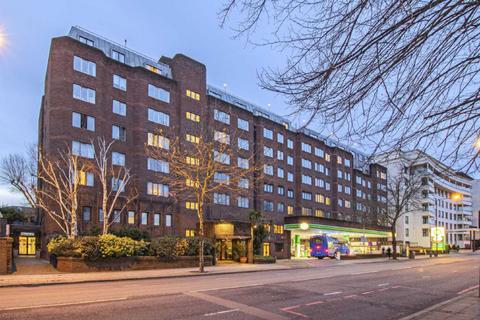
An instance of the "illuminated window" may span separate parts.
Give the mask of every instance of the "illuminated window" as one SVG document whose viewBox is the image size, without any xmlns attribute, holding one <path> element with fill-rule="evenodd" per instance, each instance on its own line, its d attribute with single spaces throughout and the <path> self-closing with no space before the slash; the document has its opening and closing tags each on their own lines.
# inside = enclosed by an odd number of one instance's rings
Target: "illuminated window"
<svg viewBox="0 0 480 320">
<path fill-rule="evenodd" d="M 199 185 L 199 183 L 191 179 L 186 179 L 186 185 L 189 187 L 198 187 Z"/>
<path fill-rule="evenodd" d="M 345 207 L 347 208 L 351 208 L 351 202 L 347 200 L 345 200 Z"/>
<path fill-rule="evenodd" d="M 195 136 L 190 134 L 186 134 L 186 141 L 197 144 L 199 143 L 199 139 L 201 139 L 197 136 Z"/>
<path fill-rule="evenodd" d="M 331 203 L 331 199 L 328 197 L 325 198 L 325 203 L 326 205 L 330 205 Z"/>
<path fill-rule="evenodd" d="M 310 208 L 303 207 L 302 210 L 302 215 L 307 216 L 311 216 L 312 214 L 312 209 Z"/>
<path fill-rule="evenodd" d="M 324 213 L 323 210 L 319 209 L 316 209 L 315 212 L 315 216 L 318 217 L 324 217 Z"/>
<path fill-rule="evenodd" d="M 282 225 L 274 225 L 274 233 L 277 234 L 283 234 L 284 230 Z"/>
<path fill-rule="evenodd" d="M 80 171 L 79 174 L 79 184 L 81 185 L 93 187 L 94 185 L 94 174 L 90 172 Z"/>
<path fill-rule="evenodd" d="M 161 184 L 157 183 L 148 182 L 147 185 L 147 194 L 150 195 L 166 197 L 168 197 L 169 193 L 169 189 L 168 185 Z"/>
<path fill-rule="evenodd" d="M 128 211 L 128 224 L 134 224 L 135 222 L 135 212 L 133 211 Z"/>
<path fill-rule="evenodd" d="M 315 202 L 319 203 L 323 203 L 325 202 L 325 198 L 324 196 L 320 194 L 316 194 L 315 197 Z"/>
<path fill-rule="evenodd" d="M 337 164 L 342 164 L 342 157 L 341 156 L 337 156 Z"/>
<path fill-rule="evenodd" d="M 227 134 L 227 133 L 219 131 L 215 131 L 214 134 L 214 140 L 219 142 L 225 144 L 229 145 L 230 143 L 230 135 Z"/>
<path fill-rule="evenodd" d="M 186 229 L 185 236 L 188 237 L 194 237 L 195 235 L 195 230 L 191 229 Z"/>
<path fill-rule="evenodd" d="M 192 165 L 198 166 L 199 164 L 199 159 L 195 158 L 196 157 L 191 157 L 187 156 L 186 159 L 187 164 Z"/>
<path fill-rule="evenodd" d="M 159 69 L 153 66 L 147 64 L 146 67 L 146 69 L 152 72 L 159 74 L 161 73 Z"/>
<path fill-rule="evenodd" d="M 270 244 L 266 242 L 264 243 L 263 244 L 263 256 L 270 256 Z"/>
<path fill-rule="evenodd" d="M 186 92 L 186 96 L 195 100 L 200 101 L 200 95 L 197 93 L 193 91 L 187 89 Z"/>
<path fill-rule="evenodd" d="M 200 122 L 200 116 L 194 113 L 188 112 L 186 112 L 186 118 L 189 120 L 196 122 Z"/>
<path fill-rule="evenodd" d="M 292 215 L 293 213 L 293 206 L 287 206 L 287 213 L 288 215 Z"/>
<path fill-rule="evenodd" d="M 169 144 L 170 140 L 167 138 L 157 134 L 152 133 L 148 133 L 147 145 L 162 148 L 168 150 L 169 150 Z"/>
<path fill-rule="evenodd" d="M 330 154 L 326 153 L 325 154 L 325 160 L 328 162 L 330 162 Z"/>
<path fill-rule="evenodd" d="M 197 202 L 187 201 L 186 202 L 186 209 L 193 210 L 198 210 L 198 204 Z"/>
</svg>

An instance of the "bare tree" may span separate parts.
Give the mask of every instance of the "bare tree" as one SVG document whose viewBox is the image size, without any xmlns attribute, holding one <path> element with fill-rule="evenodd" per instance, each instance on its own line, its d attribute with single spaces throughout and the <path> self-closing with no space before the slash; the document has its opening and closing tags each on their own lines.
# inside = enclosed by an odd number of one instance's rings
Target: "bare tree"
<svg viewBox="0 0 480 320">
<path fill-rule="evenodd" d="M 27 203 L 33 208 L 37 207 L 36 199 L 37 189 L 37 150 L 36 146 L 31 146 L 28 150 L 27 154 L 10 154 L 3 158 L 0 163 L 0 183 L 10 186 L 12 190 L 20 192 L 24 197 Z"/>
<path fill-rule="evenodd" d="M 158 174 L 159 181 L 169 186 L 169 196 L 188 201 L 190 208 L 196 211 L 198 222 L 198 234 L 200 242 L 199 251 L 199 271 L 204 273 L 204 246 L 205 234 L 204 227 L 206 206 L 213 202 L 231 201 L 234 196 L 248 196 L 253 187 L 253 177 L 261 175 L 262 171 L 254 161 L 254 155 L 252 151 L 249 157 L 240 159 L 236 150 L 231 145 L 241 134 L 224 131 L 215 131 L 206 123 L 201 123 L 198 131 L 199 135 L 195 136 L 190 135 L 188 141 L 184 137 L 174 136 L 166 138 L 167 133 L 161 132 L 150 136 L 147 151 L 152 162 L 149 166 L 155 171 L 162 171 L 164 174 Z M 214 199 L 217 192 L 223 195 L 217 195 L 218 199 Z"/>
<path fill-rule="evenodd" d="M 75 238 L 78 234 L 78 197 L 79 187 L 85 183 L 87 166 L 79 161 L 78 156 L 74 155 L 69 148 L 67 152 L 60 152 L 56 158 L 52 156 L 48 157 L 40 156 L 38 164 L 39 168 L 38 173 L 38 178 L 40 185 L 37 192 L 37 206 L 52 218 L 68 238 Z"/>
<path fill-rule="evenodd" d="M 424 187 L 421 180 L 426 177 L 421 173 L 419 168 L 415 168 L 412 163 L 406 161 L 401 163 L 399 173 L 396 175 L 389 175 L 387 183 L 387 210 L 385 219 L 390 227 L 392 235 L 393 260 L 397 258 L 397 237 L 396 233 L 397 223 L 401 217 L 410 212 L 416 211 L 421 209 L 422 190 Z"/>
<path fill-rule="evenodd" d="M 227 0 L 220 12 L 221 25 L 234 25 L 236 36 L 245 35 L 254 45 L 270 45 L 282 51 L 287 60 L 284 66 L 277 69 L 267 69 L 261 72 L 260 83 L 265 88 L 284 95 L 293 108 L 292 113 L 307 117 L 306 125 L 316 125 L 335 137 L 367 143 L 374 153 L 405 149 L 419 149 L 432 152 L 441 161 L 447 161 L 467 170 L 476 171 L 480 166 L 478 142 L 480 138 L 480 87 L 479 83 L 480 61 L 480 1 L 428 0 L 347 0 L 310 1 L 306 0 Z"/>
<path fill-rule="evenodd" d="M 96 144 L 92 143 L 96 146 L 95 155 L 95 160 L 94 169 L 101 185 L 102 207 L 103 220 L 102 233 L 107 235 L 110 227 L 116 220 L 112 219 L 112 215 L 117 207 L 121 205 L 120 212 L 123 212 L 137 198 L 138 194 L 136 190 L 129 186 L 132 179 L 132 175 L 127 167 L 123 166 L 115 165 L 112 160 L 112 148 L 114 141 L 108 142 L 103 138 L 99 138 Z"/>
</svg>

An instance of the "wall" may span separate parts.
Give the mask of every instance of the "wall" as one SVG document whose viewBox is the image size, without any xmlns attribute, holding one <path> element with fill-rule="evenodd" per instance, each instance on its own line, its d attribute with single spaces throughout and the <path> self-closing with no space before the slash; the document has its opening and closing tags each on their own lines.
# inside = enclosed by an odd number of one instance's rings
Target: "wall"
<svg viewBox="0 0 480 320">
<path fill-rule="evenodd" d="M 12 260 L 12 250 L 13 238 L 4 237 L 0 239 L 0 275 L 3 274 L 7 274 L 12 272 L 13 261 Z"/>
</svg>

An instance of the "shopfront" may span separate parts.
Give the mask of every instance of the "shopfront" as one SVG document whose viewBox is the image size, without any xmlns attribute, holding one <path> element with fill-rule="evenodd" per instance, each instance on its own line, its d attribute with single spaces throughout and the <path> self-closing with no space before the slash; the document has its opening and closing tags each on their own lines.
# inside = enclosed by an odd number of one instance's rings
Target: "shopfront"
<svg viewBox="0 0 480 320">
<path fill-rule="evenodd" d="M 348 246 L 351 255 L 358 255 L 381 254 L 382 245 L 387 243 L 390 233 L 384 228 L 358 228 L 353 222 L 348 227 L 344 221 L 329 220 L 321 218 L 311 217 L 291 217 L 298 221 L 287 221 L 295 223 L 286 223 L 283 228 L 290 233 L 290 258 L 310 258 L 310 239 L 315 236 L 328 236 L 336 239 L 336 242 Z"/>
</svg>

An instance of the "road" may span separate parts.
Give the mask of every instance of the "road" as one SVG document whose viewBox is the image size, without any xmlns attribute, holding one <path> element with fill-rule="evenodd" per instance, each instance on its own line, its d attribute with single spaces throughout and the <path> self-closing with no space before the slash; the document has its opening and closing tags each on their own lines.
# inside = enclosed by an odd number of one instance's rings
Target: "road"
<svg viewBox="0 0 480 320">
<path fill-rule="evenodd" d="M 16 287 L 0 289 L 0 319 L 100 319 L 104 320 L 141 319 L 345 319 L 398 319 L 476 288 L 478 281 L 480 259 L 478 255 L 396 262 L 390 261 L 383 262 L 341 265 L 335 260 L 323 262 L 316 268 L 208 276 L 95 283 L 53 285 L 34 287 Z"/>
</svg>

